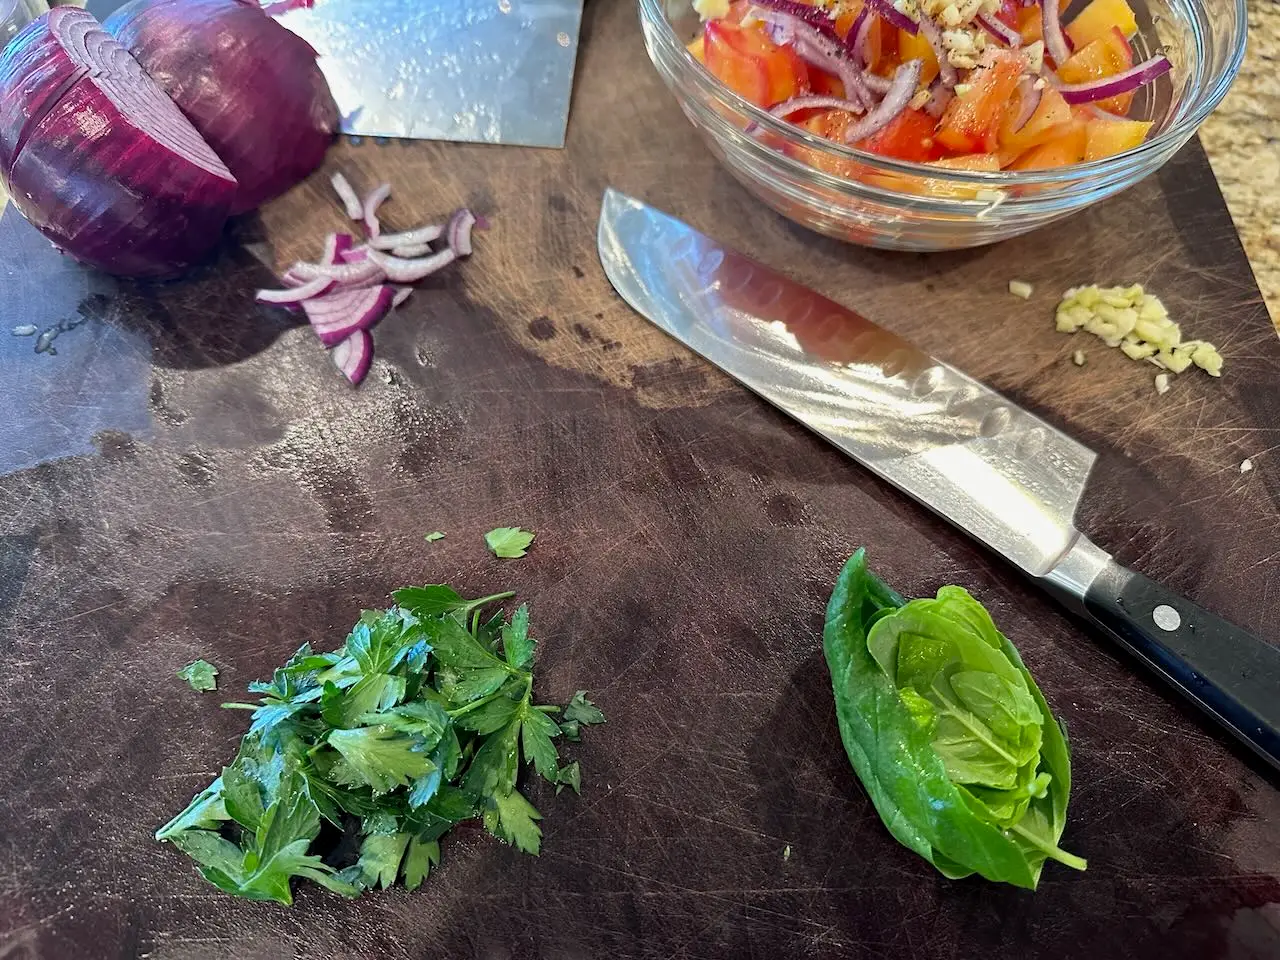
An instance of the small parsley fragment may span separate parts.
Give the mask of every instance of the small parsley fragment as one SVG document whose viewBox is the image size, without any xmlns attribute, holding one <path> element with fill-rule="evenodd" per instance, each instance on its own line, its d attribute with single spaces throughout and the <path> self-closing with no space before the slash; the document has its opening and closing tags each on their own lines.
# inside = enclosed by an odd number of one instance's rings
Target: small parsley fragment
<svg viewBox="0 0 1280 960">
<path fill-rule="evenodd" d="M 188 682 L 192 689 L 203 692 L 216 690 L 217 686 L 216 678 L 219 672 L 212 664 L 203 659 L 197 659 L 176 672 L 178 677 Z"/>
<path fill-rule="evenodd" d="M 427 542 L 435 542 L 442 539 L 446 536 L 443 532 L 435 531 L 425 535 L 424 540 Z"/>
<path fill-rule="evenodd" d="M 540 813 L 517 786 L 524 765 L 557 789 L 581 790 L 579 763 L 562 764 L 556 739 L 578 739 L 581 725 L 604 722 L 603 714 L 579 690 L 566 708 L 534 703 L 532 669 L 535 647 L 526 606 L 520 606 L 508 621 L 500 610 L 486 616 L 486 609 L 512 596 L 508 592 L 469 601 L 448 585 L 432 585 L 396 590 L 392 608 L 364 612 L 340 649 L 318 654 L 306 643 L 267 681 L 255 681 L 248 689 L 261 698 L 257 704 L 235 703 L 223 706 L 254 711 L 233 763 L 155 836 L 176 846 L 195 861 L 202 875 L 221 890 L 246 898 L 292 904 L 292 879 L 305 878 L 347 898 L 401 881 L 410 891 L 420 886 L 441 863 L 440 840 L 459 822 L 479 818 L 489 834 L 535 856 L 541 845 Z M 214 683 L 215 668 L 201 660 L 182 671 L 188 681 Z M 572 737 L 555 717 L 564 714 Z"/>
<path fill-rule="evenodd" d="M 485 536 L 486 543 L 491 551 L 499 558 L 506 559 L 514 559 L 524 557 L 528 548 L 535 538 L 535 534 L 521 529 L 517 528 L 497 528 L 488 532 Z"/>
</svg>

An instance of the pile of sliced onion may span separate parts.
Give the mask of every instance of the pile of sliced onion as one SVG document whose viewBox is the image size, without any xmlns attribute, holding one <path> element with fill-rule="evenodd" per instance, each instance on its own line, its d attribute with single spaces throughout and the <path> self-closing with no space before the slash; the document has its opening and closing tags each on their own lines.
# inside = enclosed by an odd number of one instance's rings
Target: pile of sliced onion
<svg viewBox="0 0 1280 960">
<path fill-rule="evenodd" d="M 237 194 L 237 181 L 216 153 L 132 56 L 81 9 L 63 6 L 43 15 L 12 39 L 0 59 L 0 177 L 20 212 L 60 249 L 83 262 L 123 277 L 173 277 L 206 256 L 217 242 Z"/>
<path fill-rule="evenodd" d="M 358 385 L 369 372 L 373 354 L 372 329 L 413 293 L 410 284 L 430 276 L 457 259 L 472 255 L 472 229 L 488 225 L 466 208 L 456 211 L 445 225 L 426 225 L 400 233 L 382 233 L 376 212 L 392 192 L 389 184 L 380 185 L 361 200 L 344 175 L 333 176 L 334 188 L 348 215 L 366 226 L 366 243 L 356 247 L 350 234 L 338 233 L 328 235 L 318 263 L 297 262 L 284 275 L 285 289 L 257 291 L 257 302 L 303 311 L 321 343 L 331 350 L 331 360 L 353 385 Z M 400 257 L 395 250 L 421 250 L 424 256 Z M 446 245 L 434 252 L 429 245 L 443 237 Z"/>
</svg>

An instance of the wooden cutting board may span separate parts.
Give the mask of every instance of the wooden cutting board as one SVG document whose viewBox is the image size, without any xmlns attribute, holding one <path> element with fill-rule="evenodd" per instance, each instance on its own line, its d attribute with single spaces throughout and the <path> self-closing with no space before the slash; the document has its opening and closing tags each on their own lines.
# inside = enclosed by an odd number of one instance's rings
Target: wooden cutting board
<svg viewBox="0 0 1280 960">
<path fill-rule="evenodd" d="M 361 390 L 348 389 L 311 335 L 286 314 L 250 304 L 269 269 L 238 245 L 181 284 L 119 284 L 65 262 L 10 212 L 0 224 L 1 328 L 90 316 L 38 355 L 31 340 L 0 336 L 0 721 L 7 747 L 0 760 L 0 954 L 28 958 L 771 958 L 1264 958 L 1280 952 L 1280 795 L 1248 760 L 1135 666 L 981 549 L 659 334 L 614 296 L 594 257 L 595 217 L 606 184 L 643 198 L 891 327 L 1094 446 L 1102 456 L 1080 519 L 1090 537 L 1132 565 L 1277 643 L 1279 346 L 1205 160 L 1193 143 L 1157 177 L 1069 223 L 987 250 L 921 257 L 844 247 L 796 228 L 754 202 L 714 163 L 648 65 L 631 3 L 589 4 L 568 149 L 552 152 L 439 144 L 342 144 L 321 176 L 239 228 L 239 240 L 282 263 L 310 255 L 343 218 L 324 184 L 332 170 L 397 187 L 386 218 L 402 228 L 467 202 L 494 219 L 473 259 L 432 280 L 378 330 L 375 369 Z M 418 893 L 382 892 L 350 904 L 303 885 L 293 910 L 232 900 L 200 880 L 184 857 L 149 836 L 230 759 L 245 716 L 217 709 L 303 642 L 336 646 L 359 611 L 406 582 L 449 581 L 476 595 L 511 586 L 532 604 L 542 690 L 553 701 L 586 686 L 610 718 L 573 751 L 585 769 L 582 798 L 531 788 L 547 821 L 543 856 L 527 858 L 473 831 L 446 842 L 443 867 Z M 977 593 L 1015 642 L 1073 735 L 1075 786 L 1065 844 L 1091 863 L 1082 876 L 1050 865 L 1035 895 L 974 880 L 950 883 L 888 837 L 851 771 L 838 738 L 819 638 L 824 605 L 841 560 L 862 543 L 888 581 L 916 596 L 956 581 Z M 1141 281 L 1162 296 L 1189 335 L 1219 342 L 1228 364 L 1220 382 L 1193 371 L 1157 397 L 1148 368 L 1052 329 L 1052 306 L 1067 285 Z M 539 533 L 527 559 L 498 562 L 482 546 L 485 530 L 512 523 Z M 201 655 L 222 669 L 218 695 L 194 694 L 173 672 Z M 1013 277 L 1036 285 L 1029 303 L 1005 292 Z"/>
</svg>

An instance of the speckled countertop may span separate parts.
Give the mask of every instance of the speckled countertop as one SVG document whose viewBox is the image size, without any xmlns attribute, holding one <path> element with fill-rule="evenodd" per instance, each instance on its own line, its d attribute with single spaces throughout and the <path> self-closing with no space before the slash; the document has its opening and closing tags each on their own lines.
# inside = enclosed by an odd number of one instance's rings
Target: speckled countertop
<svg viewBox="0 0 1280 960">
<path fill-rule="evenodd" d="M 1276 76 L 1280 59 L 1280 0 L 1249 0 L 1249 50 L 1240 74 L 1224 104 L 1204 123 L 1200 134 L 1274 321 L 1280 326 L 1280 77 Z M 61 3 L 83 4 L 83 0 L 50 0 L 52 6 Z M 0 187 L 0 210 L 7 199 Z"/>
</svg>

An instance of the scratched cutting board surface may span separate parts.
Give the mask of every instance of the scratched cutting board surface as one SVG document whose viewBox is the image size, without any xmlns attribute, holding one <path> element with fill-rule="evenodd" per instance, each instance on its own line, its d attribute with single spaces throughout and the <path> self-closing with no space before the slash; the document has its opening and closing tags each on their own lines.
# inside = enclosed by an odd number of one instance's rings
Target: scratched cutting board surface
<svg viewBox="0 0 1280 960">
<path fill-rule="evenodd" d="M 473 259 L 432 280 L 377 331 L 378 360 L 361 390 L 348 390 L 305 328 L 248 300 L 271 271 L 238 245 L 182 283 L 141 287 L 95 276 L 58 257 L 10 212 L 0 224 L 0 328 L 89 316 L 38 356 L 30 339 L 0 338 L 0 731 L 0 954 L 34 960 L 529 957 L 1257 958 L 1280 956 L 1280 795 L 1253 765 L 1134 666 L 986 553 L 650 328 L 612 294 L 593 253 L 599 197 L 608 183 L 643 198 L 883 322 L 1098 448 L 1101 460 L 1080 519 L 1089 535 L 1131 564 L 1276 643 L 1279 347 L 1201 151 L 1193 144 L 1158 177 L 1068 224 L 989 250 L 934 256 L 887 255 L 835 244 L 798 229 L 753 202 L 705 152 L 647 65 L 630 3 L 589 4 L 566 152 L 422 144 L 339 146 L 323 174 L 238 229 L 238 239 L 283 263 L 310 254 L 342 218 L 323 183 L 339 167 L 365 186 L 387 178 L 399 187 L 386 218 L 400 228 L 468 202 L 494 219 Z M 149 835 L 230 759 L 245 717 L 217 709 L 304 641 L 334 646 L 358 613 L 402 583 L 448 580 L 477 595 L 512 586 L 532 605 L 543 696 L 557 701 L 586 686 L 610 718 L 574 750 L 585 771 L 582 798 L 531 788 L 546 818 L 543 856 L 527 858 L 471 830 L 447 841 L 442 869 L 415 895 L 396 890 L 349 903 L 302 885 L 293 910 L 228 899 Z M 988 604 L 1073 732 L 1075 782 L 1065 844 L 1090 860 L 1084 875 L 1049 866 L 1036 895 L 977 881 L 948 882 L 888 837 L 849 768 L 837 734 L 819 639 L 823 607 L 841 560 L 862 543 L 889 582 L 911 595 L 962 582 Z M 1228 362 L 1222 382 L 1190 373 L 1157 398 L 1148 369 L 1052 331 L 1052 306 L 1064 286 L 1092 281 L 1148 283 L 1194 335 L 1218 341 Z M 506 563 L 486 555 L 482 532 L 511 523 L 539 532 L 529 557 Z M 172 675 L 197 655 L 221 667 L 219 693 L 200 696 Z M 1004 292 L 1013 276 L 1036 285 L 1029 303 Z"/>
</svg>

